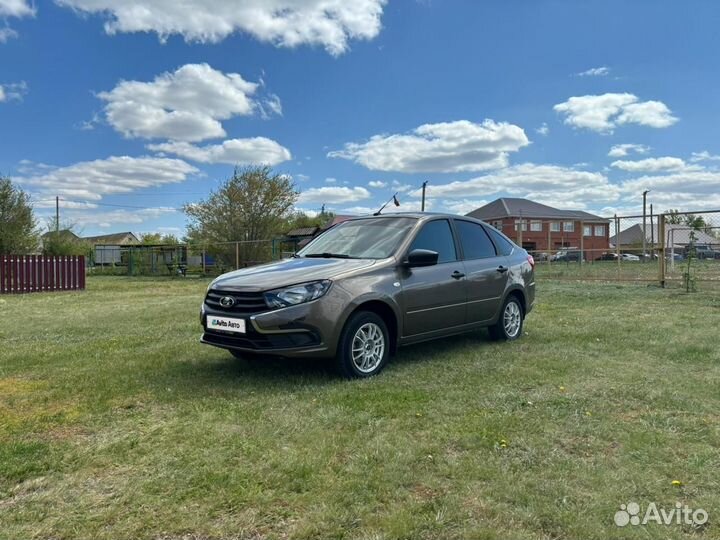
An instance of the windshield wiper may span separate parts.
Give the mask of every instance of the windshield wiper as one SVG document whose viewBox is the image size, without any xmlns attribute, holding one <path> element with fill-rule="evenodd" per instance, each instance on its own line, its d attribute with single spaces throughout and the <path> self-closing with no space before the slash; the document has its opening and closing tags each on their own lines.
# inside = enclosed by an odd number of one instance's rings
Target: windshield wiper
<svg viewBox="0 0 720 540">
<path fill-rule="evenodd" d="M 334 258 L 347 259 L 351 259 L 358 258 L 345 254 L 340 254 L 334 253 L 325 252 L 321 253 L 317 253 L 305 254 L 304 257 L 309 258 Z"/>
</svg>

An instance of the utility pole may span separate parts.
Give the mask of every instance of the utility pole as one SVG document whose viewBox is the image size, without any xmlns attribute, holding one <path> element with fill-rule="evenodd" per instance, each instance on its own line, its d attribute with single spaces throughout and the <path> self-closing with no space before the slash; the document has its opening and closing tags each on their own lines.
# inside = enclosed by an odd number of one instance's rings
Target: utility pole
<svg viewBox="0 0 720 540">
<path fill-rule="evenodd" d="M 56 228 L 56 234 L 59 234 L 59 196 L 56 196 L 56 221 L 55 226 L 56 224 L 55 230 Z"/>
<path fill-rule="evenodd" d="M 643 220 L 642 243 L 642 258 L 643 262 L 645 261 L 646 251 L 646 243 L 647 239 L 646 230 L 646 204 L 647 194 L 651 190 L 644 190 L 642 194 L 643 196 Z"/>
<path fill-rule="evenodd" d="M 424 212 L 425 210 L 426 189 L 426 188 L 428 181 L 424 181 L 422 185 L 422 196 L 421 211 Z"/>
<path fill-rule="evenodd" d="M 654 220 L 653 205 L 651 202 L 650 207 L 650 215 L 651 237 L 651 250 L 654 252 L 655 247 Z"/>
</svg>

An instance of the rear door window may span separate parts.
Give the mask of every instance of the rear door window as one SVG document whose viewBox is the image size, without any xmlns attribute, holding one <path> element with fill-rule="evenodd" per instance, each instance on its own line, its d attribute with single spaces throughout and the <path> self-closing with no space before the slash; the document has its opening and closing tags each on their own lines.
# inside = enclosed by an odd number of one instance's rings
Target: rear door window
<svg viewBox="0 0 720 540">
<path fill-rule="evenodd" d="M 456 227 L 462 248 L 465 260 L 469 260 L 496 257 L 496 252 L 495 247 L 482 225 L 462 220 L 455 220 Z"/>
</svg>

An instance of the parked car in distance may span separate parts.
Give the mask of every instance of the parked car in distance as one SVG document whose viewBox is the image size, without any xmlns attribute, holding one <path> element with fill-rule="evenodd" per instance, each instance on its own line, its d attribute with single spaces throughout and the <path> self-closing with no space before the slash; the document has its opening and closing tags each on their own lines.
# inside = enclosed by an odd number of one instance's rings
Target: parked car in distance
<svg viewBox="0 0 720 540">
<path fill-rule="evenodd" d="M 493 339 L 514 340 L 522 335 L 524 317 L 532 310 L 535 296 L 534 259 L 492 226 L 471 218 L 444 214 L 405 213 L 357 218 L 336 225 L 314 239 L 293 258 L 231 272 L 218 277 L 209 286 L 201 310 L 202 342 L 229 350 L 237 357 L 259 353 L 287 357 L 331 357 L 344 377 L 366 377 L 379 373 L 397 347 L 488 327 Z"/>
<path fill-rule="evenodd" d="M 551 257 L 551 261 L 556 262 L 579 262 L 581 259 L 581 252 L 577 250 L 573 249 L 568 249 L 566 250 L 561 250 L 559 251 Z"/>
<path fill-rule="evenodd" d="M 621 260 L 624 261 L 634 262 L 638 262 L 640 261 L 640 257 L 636 255 L 627 253 L 622 253 L 620 256 Z"/>
<path fill-rule="evenodd" d="M 695 253 L 695 257 L 698 259 L 720 259 L 720 252 L 707 245 L 694 245 Z M 686 248 L 685 256 L 687 256 L 691 248 Z"/>
<path fill-rule="evenodd" d="M 618 257 L 616 253 L 608 252 L 606 252 L 599 256 L 599 257 L 595 258 L 595 261 L 617 261 Z"/>
<path fill-rule="evenodd" d="M 684 258 L 682 254 L 678 253 L 672 253 L 668 252 L 666 255 L 666 259 L 669 260 L 681 261 L 685 259 Z"/>
</svg>

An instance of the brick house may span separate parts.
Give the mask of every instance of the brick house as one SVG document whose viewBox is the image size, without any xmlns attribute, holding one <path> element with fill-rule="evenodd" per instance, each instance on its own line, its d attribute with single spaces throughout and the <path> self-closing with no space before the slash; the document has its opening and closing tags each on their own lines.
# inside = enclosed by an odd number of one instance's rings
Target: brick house
<svg viewBox="0 0 720 540">
<path fill-rule="evenodd" d="M 609 250 L 609 220 L 583 211 L 558 209 L 523 198 L 500 198 L 467 214 L 471 217 L 482 220 L 495 227 L 531 253 L 554 253 L 563 248 L 574 248 L 583 251 L 585 260 L 597 258 L 604 251 Z"/>
</svg>

